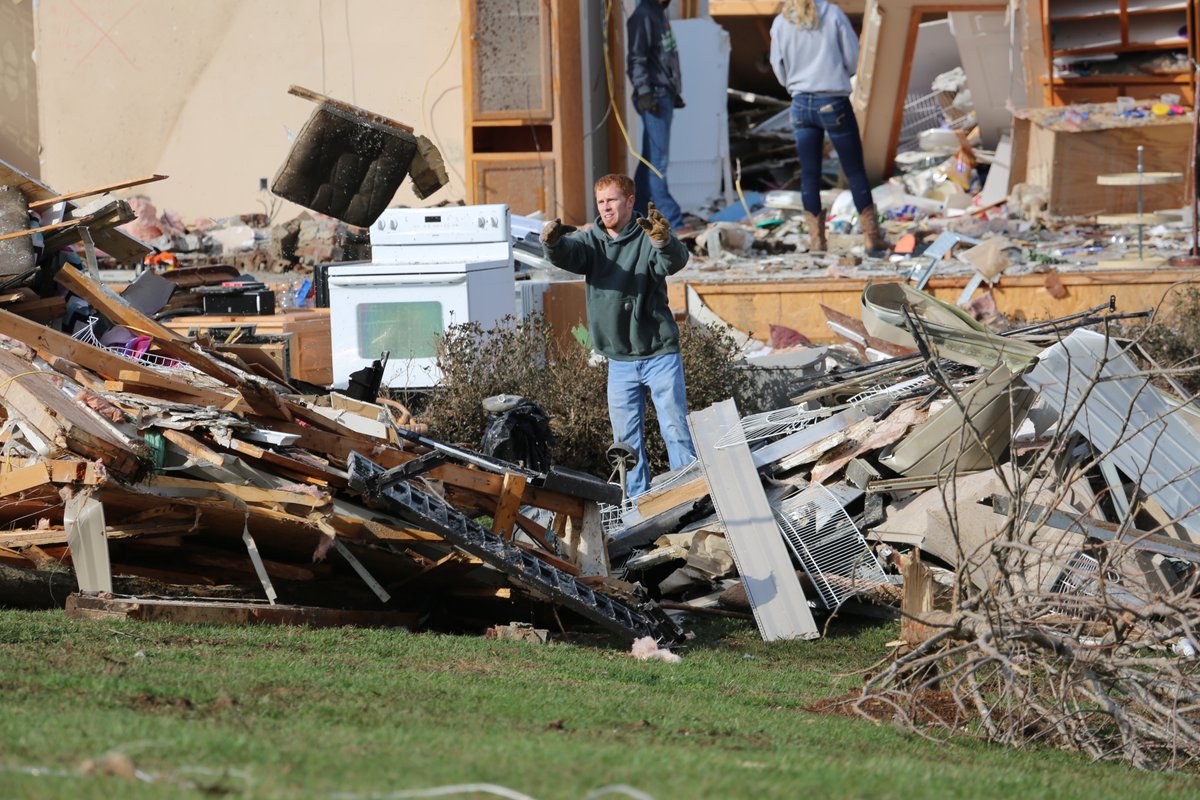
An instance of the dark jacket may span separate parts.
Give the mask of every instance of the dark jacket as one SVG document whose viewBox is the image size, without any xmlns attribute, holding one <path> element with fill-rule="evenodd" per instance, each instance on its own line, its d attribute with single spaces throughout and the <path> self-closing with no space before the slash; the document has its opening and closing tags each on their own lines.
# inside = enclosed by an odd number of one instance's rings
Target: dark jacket
<svg viewBox="0 0 1200 800">
<path fill-rule="evenodd" d="M 585 277 L 589 330 L 594 349 L 608 358 L 620 361 L 636 360 L 679 352 L 679 331 L 668 305 L 666 277 L 682 270 L 690 258 L 686 247 L 673 236 L 662 249 L 655 249 L 636 222 L 637 214 L 617 237 L 610 237 L 598 217 L 592 229 L 563 237 L 554 247 L 544 247 L 545 255 L 555 266 Z"/>
<path fill-rule="evenodd" d="M 665 88 L 673 95 L 675 107 L 682 107 L 682 81 L 677 43 L 669 22 L 659 0 L 642 0 L 627 20 L 627 72 L 635 96 L 654 92 L 654 88 Z"/>
</svg>

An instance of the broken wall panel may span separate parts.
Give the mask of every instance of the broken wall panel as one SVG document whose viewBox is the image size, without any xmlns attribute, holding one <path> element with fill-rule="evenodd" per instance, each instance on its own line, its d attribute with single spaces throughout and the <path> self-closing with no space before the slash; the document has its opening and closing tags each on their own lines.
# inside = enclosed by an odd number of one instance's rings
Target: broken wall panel
<svg viewBox="0 0 1200 800">
<path fill-rule="evenodd" d="M 756 622 L 765 641 L 818 638 L 819 633 L 769 504 L 747 445 L 733 436 L 733 443 L 723 447 L 717 445 L 726 433 L 741 426 L 734 400 L 727 400 L 688 415 L 688 423 L 715 505 L 750 600 Z"/>
<path fill-rule="evenodd" d="M 1179 405 L 1163 395 L 1111 338 L 1091 330 L 1077 330 L 1063 341 L 1045 350 L 1036 367 L 1026 376 L 1026 381 L 1040 391 L 1044 400 L 1059 414 L 1061 420 L 1090 441 L 1100 458 L 1113 463 L 1194 539 L 1200 542 L 1200 476 L 1196 469 L 1196 454 L 1200 452 L 1200 435 L 1183 417 Z"/>
</svg>

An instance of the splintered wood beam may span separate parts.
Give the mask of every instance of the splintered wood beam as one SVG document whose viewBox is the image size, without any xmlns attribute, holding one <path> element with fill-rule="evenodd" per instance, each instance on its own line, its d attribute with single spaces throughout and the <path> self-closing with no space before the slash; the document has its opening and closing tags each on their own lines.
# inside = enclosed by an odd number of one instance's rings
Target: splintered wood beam
<svg viewBox="0 0 1200 800">
<path fill-rule="evenodd" d="M 507 473 L 503 476 L 500 496 L 493 519 L 492 531 L 502 535 L 508 539 L 512 539 L 526 481 L 525 477 L 517 473 Z"/>
<path fill-rule="evenodd" d="M 55 459 L 36 462 L 14 470 L 0 474 L 0 496 L 7 496 L 49 483 L 94 485 L 103 481 L 103 470 L 93 462 L 73 459 Z"/>
<path fill-rule="evenodd" d="M 219 467 L 225 465 L 225 458 L 220 454 L 205 445 L 196 439 L 181 431 L 162 427 L 161 432 L 164 438 L 181 449 L 190 457 L 199 462 L 205 462 Z"/>
<path fill-rule="evenodd" d="M 330 499 L 328 494 L 323 492 L 312 494 L 274 489 L 267 489 L 201 480 L 154 475 L 143 481 L 142 485 L 160 494 L 169 494 L 174 490 L 193 493 L 205 492 L 217 495 L 233 497 L 246 503 L 285 505 L 300 505 L 310 509 L 314 509 L 327 503 Z"/>
<path fill-rule="evenodd" d="M 153 174 L 148 176 L 128 180 L 93 188 L 54 196 L 29 203 L 29 209 L 35 211 L 52 206 L 58 203 L 101 194 L 151 183 L 167 179 L 166 175 Z"/>
<path fill-rule="evenodd" d="M 30 425 L 57 455 L 69 452 L 87 459 L 101 460 L 115 475 L 132 480 L 141 470 L 140 457 L 148 454 L 143 444 L 124 437 L 114 426 L 91 409 L 67 396 L 56 384 L 64 380 L 57 373 L 37 371 L 30 362 L 9 351 L 0 350 L 0 398 L 8 410 Z"/>
</svg>

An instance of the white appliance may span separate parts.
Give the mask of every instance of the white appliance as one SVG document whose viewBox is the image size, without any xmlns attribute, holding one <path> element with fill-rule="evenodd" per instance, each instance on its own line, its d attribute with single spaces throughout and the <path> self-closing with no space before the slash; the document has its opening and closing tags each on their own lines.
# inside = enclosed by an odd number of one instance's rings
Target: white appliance
<svg viewBox="0 0 1200 800">
<path fill-rule="evenodd" d="M 328 278 L 334 388 L 347 388 L 350 375 L 390 352 L 381 384 L 393 388 L 430 388 L 442 378 L 436 364 L 437 341 L 450 325 L 475 322 L 487 329 L 514 312 L 515 285 L 509 210 L 505 204 L 421 209 L 387 209 L 371 227 L 372 261 L 329 267 Z"/>
</svg>

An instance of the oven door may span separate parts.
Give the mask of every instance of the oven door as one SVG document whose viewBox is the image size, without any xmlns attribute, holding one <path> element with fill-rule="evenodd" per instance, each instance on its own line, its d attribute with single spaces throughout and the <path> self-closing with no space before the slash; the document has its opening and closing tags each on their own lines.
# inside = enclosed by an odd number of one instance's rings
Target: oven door
<svg viewBox="0 0 1200 800">
<path fill-rule="evenodd" d="M 426 388 L 434 386 L 441 377 L 436 365 L 436 344 L 449 325 L 468 320 L 468 276 L 464 273 L 425 274 L 378 272 L 338 275 L 332 269 L 328 279 L 334 380 L 333 388 L 345 389 L 351 373 L 370 365 L 385 351 L 391 352 L 384 372 L 382 385 L 393 388 Z"/>
</svg>

